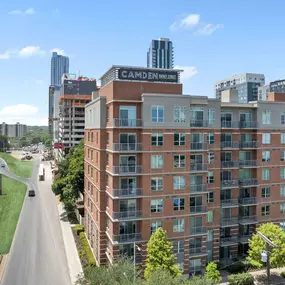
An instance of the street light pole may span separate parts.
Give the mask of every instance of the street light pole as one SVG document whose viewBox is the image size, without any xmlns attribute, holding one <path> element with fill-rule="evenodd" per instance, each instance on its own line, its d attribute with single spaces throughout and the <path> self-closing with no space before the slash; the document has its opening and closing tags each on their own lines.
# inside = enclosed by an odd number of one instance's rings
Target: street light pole
<svg viewBox="0 0 285 285">
<path fill-rule="evenodd" d="M 134 268 L 134 283 L 135 285 L 136 275 L 136 244 L 134 241 L 134 262 L 133 260 Z"/>
<path fill-rule="evenodd" d="M 268 243 L 266 243 L 267 257 L 267 281 L 268 285 L 270 285 L 270 247 Z"/>
</svg>

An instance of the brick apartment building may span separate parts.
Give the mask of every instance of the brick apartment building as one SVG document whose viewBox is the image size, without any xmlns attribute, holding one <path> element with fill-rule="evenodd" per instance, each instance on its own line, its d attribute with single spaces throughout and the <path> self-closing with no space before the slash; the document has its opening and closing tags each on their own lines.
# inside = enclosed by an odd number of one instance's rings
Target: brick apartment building
<svg viewBox="0 0 285 285">
<path fill-rule="evenodd" d="M 260 223 L 271 221 L 285 225 L 285 103 L 273 101 L 278 97 L 269 94 L 269 101 L 243 103 L 239 104 L 237 90 L 228 90 L 223 92 L 221 100 L 207 97 L 182 95 L 182 85 L 179 80 L 181 70 L 164 70 L 117 66 L 113 66 L 101 78 L 101 89 L 85 109 L 85 228 L 87 236 L 98 264 L 111 263 L 122 254 L 133 256 L 136 250 L 136 263 L 143 262 L 146 257 L 146 244 L 152 233 L 159 227 L 163 227 L 167 232 L 168 237 L 173 243 L 178 262 L 185 273 L 199 273 L 208 261 L 227 263 L 237 256 L 246 254 L 248 247 L 248 239 Z"/>
</svg>

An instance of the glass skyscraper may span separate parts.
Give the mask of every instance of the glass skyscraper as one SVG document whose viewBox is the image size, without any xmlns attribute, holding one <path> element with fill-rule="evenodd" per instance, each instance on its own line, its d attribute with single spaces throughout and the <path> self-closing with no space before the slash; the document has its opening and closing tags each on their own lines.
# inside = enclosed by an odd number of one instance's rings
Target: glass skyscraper
<svg viewBox="0 0 285 285">
<path fill-rule="evenodd" d="M 58 52 L 54 52 L 52 53 L 51 64 L 51 85 L 56 86 L 60 86 L 61 84 L 61 78 L 64 73 L 69 73 L 69 59 L 67 56 L 63 56 L 56 53 Z"/>
<path fill-rule="evenodd" d="M 173 46 L 172 41 L 171 41 L 167 38 L 161 38 L 157 40 L 152 40 L 149 50 L 147 53 L 147 67 L 150 68 L 159 68 L 172 69 L 174 64 L 173 51 Z"/>
</svg>

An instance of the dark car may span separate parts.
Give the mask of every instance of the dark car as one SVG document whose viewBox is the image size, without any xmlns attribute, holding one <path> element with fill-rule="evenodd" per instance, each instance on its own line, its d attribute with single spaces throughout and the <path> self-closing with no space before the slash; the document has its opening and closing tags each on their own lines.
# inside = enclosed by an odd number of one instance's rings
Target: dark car
<svg viewBox="0 0 285 285">
<path fill-rule="evenodd" d="M 4 168 L 5 168 L 5 164 L 1 164 L 1 167 Z"/>
<path fill-rule="evenodd" d="M 35 191 L 33 190 L 29 190 L 28 195 L 30 197 L 34 197 L 35 195 Z"/>
</svg>

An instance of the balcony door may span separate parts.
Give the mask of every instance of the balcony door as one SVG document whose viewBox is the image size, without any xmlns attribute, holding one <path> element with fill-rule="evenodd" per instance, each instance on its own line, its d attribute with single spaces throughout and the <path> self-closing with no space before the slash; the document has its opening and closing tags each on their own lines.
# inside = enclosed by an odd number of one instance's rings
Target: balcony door
<svg viewBox="0 0 285 285">
<path fill-rule="evenodd" d="M 196 164 L 201 165 L 203 162 L 203 155 L 201 154 L 202 155 L 198 154 L 200 155 L 190 155 L 190 164 L 193 165 L 198 165 Z"/>
<path fill-rule="evenodd" d="M 131 173 L 135 173 L 136 171 L 136 156 L 120 156 L 120 164 L 121 172 Z"/>
<path fill-rule="evenodd" d="M 136 126 L 136 106 L 120 106 L 120 125 L 123 126 Z"/>
<path fill-rule="evenodd" d="M 120 212 L 136 212 L 136 199 L 130 199 L 128 200 L 120 200 Z"/>
<path fill-rule="evenodd" d="M 240 123 L 244 125 L 247 125 L 245 124 L 252 121 L 252 116 L 251 112 L 244 112 L 240 113 Z"/>
<path fill-rule="evenodd" d="M 221 190 L 221 195 L 220 193 L 221 201 L 229 200 L 232 199 L 232 190 L 230 189 L 224 189 L 226 190 Z"/>
<path fill-rule="evenodd" d="M 190 112 L 190 120 L 194 122 L 196 123 L 194 124 L 201 124 L 201 126 L 203 126 L 204 114 L 204 108 L 200 107 L 191 107 Z"/>
<path fill-rule="evenodd" d="M 120 151 L 127 151 L 136 150 L 136 142 L 137 142 L 136 138 L 136 134 L 131 133 L 128 133 L 124 134 L 120 134 Z"/>
<path fill-rule="evenodd" d="M 228 112 L 222 112 L 221 115 L 221 126 L 224 127 L 231 127 L 232 125 L 232 113 Z"/>
<path fill-rule="evenodd" d="M 193 234 L 202 232 L 202 217 L 190 217 L 190 233 Z"/>
<path fill-rule="evenodd" d="M 132 221 L 128 222 L 121 222 L 120 225 L 120 235 L 121 240 L 127 240 L 131 239 L 135 237 L 136 229 L 136 222 Z"/>
<path fill-rule="evenodd" d="M 123 192 L 127 192 L 127 194 L 135 194 L 136 188 L 136 178 L 134 177 L 129 177 L 127 178 L 121 178 L 120 181 L 120 188 Z"/>
</svg>

